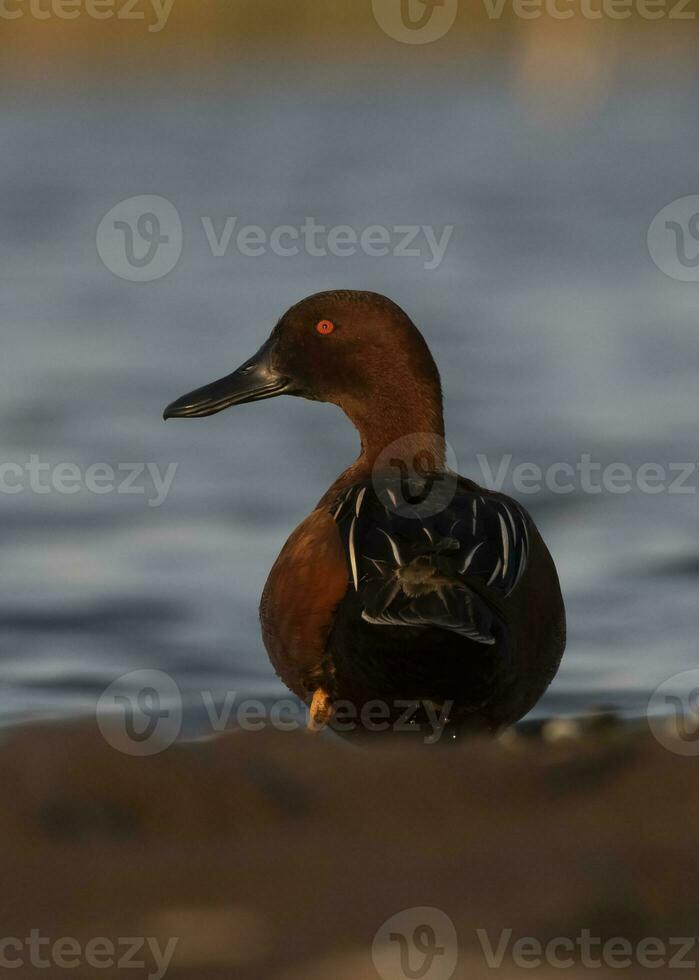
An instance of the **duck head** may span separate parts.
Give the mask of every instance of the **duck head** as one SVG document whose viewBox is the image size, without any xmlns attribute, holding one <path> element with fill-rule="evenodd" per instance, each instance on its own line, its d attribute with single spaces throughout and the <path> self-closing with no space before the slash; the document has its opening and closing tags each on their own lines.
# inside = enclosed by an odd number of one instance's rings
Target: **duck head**
<svg viewBox="0 0 699 980">
<path fill-rule="evenodd" d="M 360 432 L 364 451 L 377 455 L 390 442 L 413 433 L 432 433 L 443 438 L 441 386 L 438 371 L 423 337 L 404 311 L 389 299 L 376 293 L 346 290 L 319 293 L 305 299 L 285 312 L 260 350 L 233 373 L 180 397 L 165 409 L 164 418 L 199 418 L 212 415 L 230 407 L 287 394 L 336 404 L 348 415 Z"/>
</svg>

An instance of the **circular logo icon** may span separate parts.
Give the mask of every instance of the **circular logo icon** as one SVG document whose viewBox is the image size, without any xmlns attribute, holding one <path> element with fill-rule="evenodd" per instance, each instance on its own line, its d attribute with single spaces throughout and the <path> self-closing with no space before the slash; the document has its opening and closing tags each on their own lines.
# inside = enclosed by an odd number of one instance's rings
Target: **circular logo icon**
<svg viewBox="0 0 699 980">
<path fill-rule="evenodd" d="M 656 739 L 667 749 L 678 755 L 689 756 L 699 756 L 699 668 L 677 674 L 662 683 L 653 693 L 649 701 L 647 712 L 649 726 Z"/>
<path fill-rule="evenodd" d="M 99 729 L 107 742 L 119 751 L 132 756 L 151 756 L 163 751 L 176 740 L 182 726 L 182 700 L 180 690 L 172 677 L 162 671 L 143 669 L 124 674 L 108 686 L 99 698 L 96 709 L 96 717 Z"/>
<path fill-rule="evenodd" d="M 100 222 L 96 235 L 96 244 L 99 255 L 106 268 L 121 279 L 136 282 L 147 282 L 162 278 L 174 268 L 181 254 L 183 237 L 180 216 L 173 204 L 165 198 L 153 195 L 140 195 L 123 200 L 107 212 Z"/>
<path fill-rule="evenodd" d="M 439 40 L 453 27 L 458 11 L 458 0 L 372 0 L 374 17 L 383 31 L 394 40 L 408 44 L 425 44 Z"/>
<path fill-rule="evenodd" d="M 458 956 L 458 941 L 455 927 L 451 919 L 441 910 L 431 907 L 417 907 L 405 910 L 393 916 L 382 925 L 374 939 L 372 949 L 372 958 L 376 971 L 383 980 L 399 980 L 417 978 L 424 980 L 450 980 L 456 971 Z"/>
<path fill-rule="evenodd" d="M 442 511 L 451 503 L 456 492 L 458 479 L 456 457 L 451 447 L 443 438 L 432 433 L 414 433 L 400 438 L 387 446 L 376 459 L 372 472 L 372 484 L 377 497 L 386 508 L 399 516 L 421 519 L 433 516 Z"/>
<path fill-rule="evenodd" d="M 699 281 L 699 195 L 690 195 L 676 200 L 667 205 L 655 216 L 648 229 L 647 238 L 648 251 L 655 265 L 666 275 L 675 280 L 689 282 Z"/>
</svg>

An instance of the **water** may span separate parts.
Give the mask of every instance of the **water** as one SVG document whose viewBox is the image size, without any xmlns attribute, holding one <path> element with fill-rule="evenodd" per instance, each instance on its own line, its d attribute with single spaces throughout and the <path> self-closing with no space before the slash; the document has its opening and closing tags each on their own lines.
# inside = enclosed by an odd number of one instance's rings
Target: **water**
<svg viewBox="0 0 699 980">
<path fill-rule="evenodd" d="M 308 86 L 140 98 L 113 92 L 14 100 L 4 116 L 0 184 L 4 364 L 0 400 L 5 461 L 90 464 L 146 463 L 178 466 L 170 494 L 158 508 L 149 493 L 34 493 L 0 494 L 2 673 L 0 715 L 4 721 L 89 710 L 108 681 L 145 666 L 169 671 L 193 704 L 200 690 L 273 696 L 284 691 L 267 662 L 258 631 L 257 604 L 267 573 L 286 536 L 358 450 L 356 436 L 336 408 L 287 398 L 239 408 L 204 421 L 162 423 L 161 410 L 171 399 L 236 367 L 258 347 L 283 310 L 307 293 L 337 287 L 376 289 L 397 299 L 422 327 L 443 373 L 448 437 L 464 473 L 482 479 L 476 454 L 547 466 L 590 456 L 601 463 L 696 462 L 696 286 L 666 279 L 648 259 L 644 233 L 654 214 L 671 200 L 697 190 L 696 90 L 620 85 L 601 108 L 577 124 L 546 126 L 526 116 L 505 85 L 491 79 L 481 84 L 386 84 L 350 94 Z M 639 712 L 658 683 L 696 664 L 697 519 L 695 494 L 550 492 L 533 495 L 516 494 L 533 513 L 557 561 L 568 609 L 570 643 L 559 676 L 538 711 L 555 713 L 603 703 Z M 300 225 L 308 214 L 324 225 L 455 225 L 445 260 L 431 272 L 420 258 L 242 256 L 233 246 L 223 258 L 212 257 L 200 218 L 209 215 L 219 230 L 228 215 L 269 230 L 280 224 Z M 94 244 L 99 219 L 119 200 L 139 194 L 160 194 L 176 204 L 185 231 L 182 257 L 170 275 L 151 283 L 124 282 L 104 268 Z"/>
</svg>

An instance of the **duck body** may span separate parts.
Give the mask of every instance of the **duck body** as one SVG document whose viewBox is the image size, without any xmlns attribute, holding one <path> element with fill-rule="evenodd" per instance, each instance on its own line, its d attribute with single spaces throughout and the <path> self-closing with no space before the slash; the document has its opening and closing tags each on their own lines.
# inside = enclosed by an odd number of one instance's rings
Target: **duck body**
<svg viewBox="0 0 699 980">
<path fill-rule="evenodd" d="M 319 689 L 327 694 L 330 704 L 352 707 L 344 733 L 389 730 L 409 712 L 413 724 L 427 724 L 426 707 L 436 709 L 450 730 L 494 733 L 518 720 L 536 704 L 554 677 L 565 647 L 565 613 L 555 566 L 531 518 L 516 501 L 461 478 L 444 490 L 444 505 L 435 513 L 421 514 L 419 506 L 395 505 L 405 487 L 396 479 L 368 479 L 328 493 L 287 542 L 269 576 L 260 608 L 263 638 L 272 663 L 289 688 L 308 703 Z"/>
<path fill-rule="evenodd" d="M 165 417 L 203 417 L 237 404 L 288 394 L 337 403 L 360 431 L 361 456 L 336 480 L 313 511 L 290 536 L 268 576 L 260 607 L 263 642 L 277 674 L 310 708 L 314 728 L 328 723 L 348 734 L 396 730 L 412 706 L 412 724 L 420 728 L 438 712 L 443 725 L 455 730 L 494 733 L 518 720 L 534 706 L 556 674 L 565 646 L 565 613 L 555 565 L 530 515 L 514 500 L 460 477 L 446 464 L 440 377 L 423 337 L 405 313 L 391 301 L 374 293 L 339 291 L 312 295 L 285 313 L 260 351 L 231 375 L 180 398 L 166 409 Z"/>
</svg>

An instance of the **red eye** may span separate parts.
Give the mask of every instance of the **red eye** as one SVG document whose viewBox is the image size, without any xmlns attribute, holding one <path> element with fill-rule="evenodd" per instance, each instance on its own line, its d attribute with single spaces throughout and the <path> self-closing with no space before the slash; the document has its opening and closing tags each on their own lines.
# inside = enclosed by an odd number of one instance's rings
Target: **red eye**
<svg viewBox="0 0 699 980">
<path fill-rule="evenodd" d="M 327 335 L 333 332 L 335 327 L 333 322 L 328 320 L 322 320 L 317 323 L 316 328 L 317 332 L 322 335 Z"/>
</svg>

